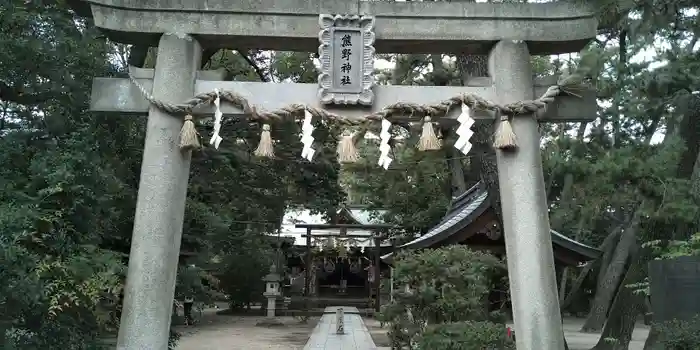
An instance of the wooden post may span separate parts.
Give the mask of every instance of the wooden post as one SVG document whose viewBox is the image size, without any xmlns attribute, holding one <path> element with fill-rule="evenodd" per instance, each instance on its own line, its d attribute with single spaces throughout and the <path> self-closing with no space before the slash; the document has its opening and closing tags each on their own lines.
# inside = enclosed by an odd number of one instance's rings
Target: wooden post
<svg viewBox="0 0 700 350">
<path fill-rule="evenodd" d="M 311 229 L 307 227 L 306 244 L 306 250 L 305 265 L 306 263 L 305 272 L 305 277 L 304 296 L 308 297 L 311 294 L 309 290 L 310 282 L 310 271 L 312 262 L 311 251 Z"/>
<path fill-rule="evenodd" d="M 380 245 L 381 239 L 376 235 L 374 239 L 375 251 L 375 275 L 374 286 L 376 296 L 375 297 L 375 311 L 378 312 L 380 311 L 381 300 L 380 291 L 380 264 L 381 258 Z"/>
</svg>

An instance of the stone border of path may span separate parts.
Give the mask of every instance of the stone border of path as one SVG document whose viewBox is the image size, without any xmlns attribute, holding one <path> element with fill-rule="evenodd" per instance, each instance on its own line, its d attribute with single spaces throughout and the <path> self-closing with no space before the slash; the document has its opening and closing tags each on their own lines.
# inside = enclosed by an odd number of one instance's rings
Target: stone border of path
<svg viewBox="0 0 700 350">
<path fill-rule="evenodd" d="M 318 350 L 322 349 L 335 350 L 373 350 L 377 349 L 369 331 L 362 318 L 359 311 L 356 307 L 336 306 L 331 307 L 326 307 L 323 315 L 314 329 L 307 343 L 303 350 Z M 336 334 L 336 328 L 337 324 L 336 313 L 339 308 L 343 308 L 344 334 Z"/>
</svg>

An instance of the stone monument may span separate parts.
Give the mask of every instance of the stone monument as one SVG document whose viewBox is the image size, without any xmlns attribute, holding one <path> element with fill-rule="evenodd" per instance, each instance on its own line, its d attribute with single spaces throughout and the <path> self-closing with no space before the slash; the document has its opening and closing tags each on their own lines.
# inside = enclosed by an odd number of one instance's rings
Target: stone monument
<svg viewBox="0 0 700 350">
<path fill-rule="evenodd" d="M 345 125 L 382 124 L 380 166 L 389 167 L 388 140 L 393 123 L 425 120 L 424 130 L 432 131 L 432 122 L 447 122 L 461 113 L 462 135 L 469 135 L 468 126 L 473 120 L 495 120 L 498 127 L 496 144 L 506 247 L 518 349 L 560 350 L 564 348 L 539 147 L 538 122 L 567 122 L 593 120 L 596 114 L 595 93 L 589 90 L 577 91 L 577 96 L 565 95 L 566 82 L 556 82 L 557 78 L 533 81 L 529 56 L 576 52 L 595 37 L 598 24 L 593 10 L 567 1 L 544 3 L 401 2 L 326 0 L 263 0 L 256 2 L 237 2 L 225 0 L 70 0 L 77 14 L 89 17 L 114 42 L 157 47 L 156 70 L 133 69 L 130 79 L 96 78 L 93 84 L 91 110 L 119 114 L 149 115 L 121 324 L 117 348 L 166 350 L 191 156 L 190 147 L 180 148 L 179 133 L 193 135 L 194 119 L 214 115 L 218 126 L 222 117 L 234 115 L 269 124 L 284 118 L 304 119 L 304 158 L 313 159 L 313 120 L 342 121 Z M 213 72 L 200 72 L 202 48 L 231 48 L 319 52 L 323 69 L 318 84 L 281 84 L 221 81 L 222 76 Z M 490 77 L 473 78 L 465 87 L 375 86 L 369 70 L 373 48 L 379 53 L 426 53 L 489 54 Z M 468 151 L 468 136 L 464 138 L 460 150 Z M 223 140 L 215 134 L 212 140 L 216 145 Z M 269 142 L 270 127 L 262 129 Z"/>
<path fill-rule="evenodd" d="M 336 309 L 336 334 L 340 335 L 345 334 L 344 325 L 344 311 L 342 307 L 340 307 Z"/>
<path fill-rule="evenodd" d="M 281 296 L 280 287 L 280 283 L 281 277 L 276 271 L 276 266 L 272 265 L 270 269 L 270 273 L 263 278 L 263 281 L 266 282 L 266 290 L 263 294 L 267 299 L 267 318 L 275 318 L 275 307 L 277 298 Z"/>
<path fill-rule="evenodd" d="M 654 260 L 649 263 L 649 269 L 651 300 L 653 321 L 658 323 L 670 321 L 675 319 L 689 321 L 700 313 L 700 272 L 700 257 L 692 256 L 685 256 L 667 260 Z"/>
</svg>

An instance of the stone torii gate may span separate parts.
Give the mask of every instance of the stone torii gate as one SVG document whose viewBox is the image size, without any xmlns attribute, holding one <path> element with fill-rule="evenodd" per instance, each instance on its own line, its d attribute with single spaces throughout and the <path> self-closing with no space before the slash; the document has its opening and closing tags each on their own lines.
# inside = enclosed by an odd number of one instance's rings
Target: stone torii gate
<svg viewBox="0 0 700 350">
<path fill-rule="evenodd" d="M 159 47 L 155 70 L 141 69 L 132 71 L 135 79 L 157 100 L 179 104 L 200 93 L 217 89 L 237 92 L 258 108 L 272 110 L 292 103 L 325 108 L 349 118 L 356 118 L 396 102 L 429 103 L 462 93 L 474 93 L 485 99 L 503 104 L 532 99 L 547 89 L 546 81 L 533 81 L 530 56 L 580 51 L 596 34 L 597 24 L 593 10 L 563 1 L 550 3 L 387 2 L 332 0 L 273 0 L 241 1 L 215 0 L 69 0 L 78 14 L 89 17 L 115 42 Z M 93 85 L 91 107 L 93 111 L 148 115 L 147 133 L 143 158 L 125 296 L 117 349 L 166 349 L 182 229 L 191 153 L 179 151 L 178 139 L 183 120 L 167 114 L 149 103 L 129 79 L 96 78 Z M 372 93 L 354 101 L 354 108 L 337 108 L 319 102 L 319 86 L 315 84 L 281 84 L 221 81 L 222 76 L 213 72 L 199 72 L 202 48 L 239 48 L 315 52 L 319 46 L 319 14 L 372 16 L 374 48 L 379 53 L 434 53 L 489 54 L 489 78 L 475 79 L 466 87 L 372 86 L 371 80 L 367 88 Z M 518 137 L 518 149 L 514 151 L 497 150 L 497 155 L 507 257 L 518 349 L 560 350 L 564 349 L 539 144 L 538 122 L 567 122 L 592 120 L 595 116 L 595 93 L 581 90 L 578 97 L 562 96 L 537 114 L 538 119 L 527 115 L 513 118 L 512 127 Z M 223 115 L 241 115 L 244 111 L 223 103 Z M 203 107 L 194 111 L 197 116 L 213 114 L 213 107 Z M 475 119 L 494 119 L 494 114 L 476 111 Z M 444 118 L 455 118 L 453 111 Z"/>
</svg>

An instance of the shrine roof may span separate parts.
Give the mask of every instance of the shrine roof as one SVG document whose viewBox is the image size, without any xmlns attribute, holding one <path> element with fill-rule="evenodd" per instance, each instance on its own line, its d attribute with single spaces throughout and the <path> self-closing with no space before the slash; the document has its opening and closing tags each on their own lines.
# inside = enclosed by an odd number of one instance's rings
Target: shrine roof
<svg viewBox="0 0 700 350">
<path fill-rule="evenodd" d="M 368 238 L 354 237 L 355 244 L 359 247 L 370 247 L 374 245 L 372 237 L 374 236 L 372 225 L 379 226 L 383 226 L 382 216 L 387 210 L 370 210 L 363 206 L 345 205 L 336 210 L 336 214 L 347 217 L 351 221 L 344 225 L 337 225 L 325 219 L 322 214 L 312 214 L 311 210 L 304 208 L 291 208 L 286 211 L 283 218 L 279 233 L 272 233 L 269 235 L 283 237 L 293 240 L 293 245 L 298 246 L 306 246 L 306 241 L 307 227 L 312 230 L 312 236 L 315 234 L 336 234 L 340 235 L 340 226 L 358 226 L 347 233 L 356 236 L 365 236 Z M 382 242 L 381 246 L 390 246 L 390 243 Z M 362 226 L 367 226 L 367 228 L 362 228 Z"/>
<path fill-rule="evenodd" d="M 471 188 L 461 195 L 453 200 L 450 209 L 445 217 L 435 226 L 425 234 L 397 247 L 395 251 L 403 249 L 418 249 L 436 247 L 441 243 L 464 229 L 491 208 L 492 198 L 483 183 L 479 182 Z M 600 254 L 599 250 L 572 239 L 554 230 L 550 230 L 551 237 L 553 245 L 574 253 L 584 261 L 588 261 L 595 260 Z M 390 263 L 394 253 L 390 253 L 382 256 L 382 260 Z"/>
</svg>

